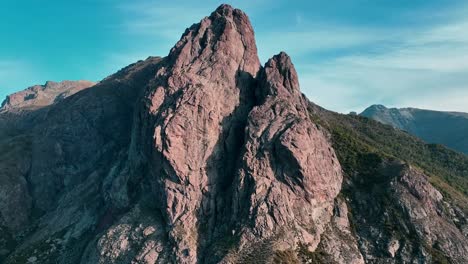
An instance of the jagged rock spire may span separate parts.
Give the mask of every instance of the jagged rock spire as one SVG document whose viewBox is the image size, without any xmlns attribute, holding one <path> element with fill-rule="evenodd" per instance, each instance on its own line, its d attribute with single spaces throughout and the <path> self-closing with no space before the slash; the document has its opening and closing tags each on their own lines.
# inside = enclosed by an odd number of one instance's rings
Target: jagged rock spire
<svg viewBox="0 0 468 264">
<path fill-rule="evenodd" d="M 284 53 L 274 56 L 262 69 L 258 58 L 253 29 L 248 18 L 243 12 L 228 5 L 221 5 L 208 17 L 188 28 L 165 60 L 148 89 L 143 102 L 150 102 L 143 107 L 135 130 L 142 133 L 134 137 L 134 145 L 140 148 L 141 156 L 146 157 L 155 197 L 158 201 L 169 235 L 171 251 L 178 263 L 193 263 L 205 260 L 214 240 L 233 235 L 231 230 L 238 230 L 236 236 L 248 244 L 256 243 L 250 235 L 258 236 L 260 241 L 277 235 L 280 230 L 272 226 L 274 221 L 280 221 L 279 225 L 303 225 L 299 235 L 292 235 L 285 238 L 290 247 L 300 239 L 315 246 L 319 239 L 320 229 L 312 235 L 303 230 L 315 220 L 306 217 L 307 213 L 326 218 L 331 212 L 331 202 L 338 192 L 341 181 L 341 173 L 339 164 L 325 137 L 307 117 L 305 103 L 300 92 L 297 74 L 289 57 Z M 277 204 L 275 212 L 270 212 L 276 219 L 263 216 L 265 206 L 269 207 Z M 264 184 L 273 190 L 269 195 L 260 190 Z M 246 229 L 235 227 L 240 222 L 246 223 Z M 253 186 L 247 187 L 242 185 L 253 180 Z M 244 210 L 253 210 L 258 213 L 249 213 Z M 317 209 L 319 202 L 322 209 Z"/>
<path fill-rule="evenodd" d="M 242 143 L 244 126 L 248 113 L 255 103 L 256 76 L 261 67 L 258 58 L 253 29 L 248 18 L 243 12 L 228 5 L 222 5 L 210 15 L 188 29 L 171 51 L 146 94 L 144 101 L 149 103 L 142 108 L 136 131 L 143 131 L 141 135 L 136 136 L 134 145 L 141 148 L 142 155 L 149 159 L 148 165 L 153 181 L 155 196 L 160 202 L 159 206 L 168 228 L 177 263 L 194 263 L 200 258 L 200 254 L 209 243 L 215 231 L 215 226 L 224 216 L 223 208 L 228 208 L 230 202 L 229 193 L 222 190 L 232 182 L 238 153 Z"/>
<path fill-rule="evenodd" d="M 235 9 L 228 5 L 224 4 L 217 8 L 210 16 L 205 18 L 200 23 L 195 24 L 188 28 L 177 43 L 171 50 L 168 59 L 173 60 L 172 71 L 177 72 L 182 69 L 196 68 L 200 70 L 211 68 L 215 65 L 221 65 L 223 70 L 235 70 L 249 73 L 253 76 L 255 76 L 260 67 L 254 35 L 254 31 L 246 14 L 239 9 Z"/>
<path fill-rule="evenodd" d="M 297 73 L 293 65 L 289 56 L 284 52 L 282 52 L 277 55 L 273 56 L 265 65 L 264 70 L 265 76 L 263 80 L 264 82 L 261 86 L 262 90 L 264 90 L 265 95 L 272 95 L 284 98 L 288 98 L 301 97 Z"/>
<path fill-rule="evenodd" d="M 242 160 L 235 186 L 236 190 L 234 198 L 235 221 L 239 221 L 239 214 L 246 223 L 240 227 L 241 240 L 251 247 L 257 247 L 266 239 L 281 241 L 271 246 L 276 250 L 293 249 L 299 242 L 313 251 L 320 241 L 320 236 L 329 220 L 333 206 L 333 201 L 340 189 L 342 179 L 341 168 L 334 152 L 325 136 L 309 118 L 306 111 L 306 103 L 302 98 L 296 72 L 288 54 L 280 53 L 268 61 L 259 75 L 259 93 L 263 95 L 260 105 L 254 107 L 249 114 Z"/>
</svg>

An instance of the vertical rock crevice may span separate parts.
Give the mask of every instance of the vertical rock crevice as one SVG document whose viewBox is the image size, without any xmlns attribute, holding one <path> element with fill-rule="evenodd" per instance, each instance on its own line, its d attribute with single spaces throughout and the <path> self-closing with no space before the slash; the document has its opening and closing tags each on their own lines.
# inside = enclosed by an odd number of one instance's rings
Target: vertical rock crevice
<svg viewBox="0 0 468 264">
<path fill-rule="evenodd" d="M 252 27 L 246 15 L 242 11 L 223 4 L 208 17 L 186 30 L 180 41 L 176 44 L 157 73 L 143 100 L 148 103 L 141 110 L 141 125 L 147 133 L 141 136 L 143 144 L 152 143 L 146 148 L 148 152 L 144 155 L 148 157 L 149 171 L 154 193 L 167 226 L 174 249 L 175 261 L 182 263 L 194 263 L 200 258 L 198 254 L 214 234 L 216 223 L 220 223 L 230 202 L 229 194 L 225 191 L 232 181 L 240 142 L 242 138 L 247 115 L 254 103 L 253 96 L 255 85 L 255 77 L 260 68 Z"/>
</svg>

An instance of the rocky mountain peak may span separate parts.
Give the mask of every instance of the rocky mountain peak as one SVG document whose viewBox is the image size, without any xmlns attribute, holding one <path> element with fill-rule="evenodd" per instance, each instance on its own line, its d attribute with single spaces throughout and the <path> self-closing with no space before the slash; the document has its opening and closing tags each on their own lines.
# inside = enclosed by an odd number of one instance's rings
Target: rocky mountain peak
<svg viewBox="0 0 468 264">
<path fill-rule="evenodd" d="M 209 71 L 219 65 L 228 70 L 248 73 L 253 76 L 255 76 L 260 67 L 254 35 L 254 31 L 247 15 L 238 9 L 235 9 L 228 5 L 222 5 L 208 17 L 204 18 L 200 23 L 195 24 L 188 28 L 177 43 L 172 49 L 168 57 L 173 61 L 173 66 L 172 71 L 176 73 L 186 67 L 193 68 L 195 67 L 202 71 Z M 201 72 L 201 76 L 209 72 Z"/>
<path fill-rule="evenodd" d="M 312 248 L 316 247 L 325 222 L 315 225 L 317 218 L 329 218 L 333 200 L 338 192 L 342 177 L 339 163 L 325 136 L 317 128 L 305 113 L 306 107 L 299 89 L 297 74 L 287 53 L 277 54 L 262 67 L 259 62 L 253 29 L 248 18 L 243 12 L 228 5 L 222 5 L 209 16 L 187 29 L 160 67 L 145 94 L 135 128 L 136 133 L 132 140 L 133 152 L 147 162 L 137 165 L 130 159 L 127 165 L 129 171 L 141 165 L 149 172 L 154 194 L 168 231 L 173 255 L 179 263 L 193 263 L 204 260 L 216 239 L 240 239 L 246 248 L 262 243 L 262 239 L 271 239 L 282 231 L 273 224 L 276 220 L 279 226 L 313 226 L 317 231 L 311 232 L 301 227 L 295 235 L 283 237 L 282 247 L 295 247 L 297 241 L 302 241 Z M 307 150 L 298 148 L 302 143 L 311 147 Z M 218 259 L 223 259 L 225 253 L 217 251 Z M 274 204 L 278 205 L 272 212 L 267 211 Z M 315 214 L 316 220 L 309 218 L 308 214 Z M 309 168 L 315 162 L 317 170 Z"/>
<path fill-rule="evenodd" d="M 284 52 L 282 52 L 268 60 L 263 70 L 263 75 L 259 77 L 261 84 L 261 91 L 258 91 L 263 94 L 259 97 L 272 96 L 294 101 L 301 100 L 301 95 L 297 73 L 289 56 Z"/>
</svg>

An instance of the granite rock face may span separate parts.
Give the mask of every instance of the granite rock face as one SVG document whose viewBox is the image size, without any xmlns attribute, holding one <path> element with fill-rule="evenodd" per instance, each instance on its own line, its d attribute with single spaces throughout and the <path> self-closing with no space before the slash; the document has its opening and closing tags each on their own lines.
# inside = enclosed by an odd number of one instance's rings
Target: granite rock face
<svg viewBox="0 0 468 264">
<path fill-rule="evenodd" d="M 234 186 L 238 186 L 234 200 L 234 215 L 246 216 L 247 221 L 245 226 L 241 226 L 241 239 L 254 243 L 269 238 L 276 238 L 270 242 L 279 250 L 293 249 L 298 244 L 302 244 L 312 251 L 316 248 L 325 225 L 331 220 L 334 199 L 340 190 L 342 178 L 340 165 L 326 137 L 308 117 L 306 109 L 306 103 L 301 96 L 296 72 L 288 56 L 283 52 L 268 61 L 260 73 L 257 94 L 258 105 L 253 108 L 249 114 L 246 127 L 245 144 L 239 172 Z M 282 241 L 274 244 L 274 240 Z M 245 247 L 253 247 L 247 243 Z"/>
<path fill-rule="evenodd" d="M 247 114 L 254 103 L 255 77 L 260 68 L 252 27 L 246 15 L 239 10 L 226 6 L 221 6 L 207 18 L 189 28 L 171 51 L 161 68 L 156 72 L 156 76 L 143 99 L 146 103 L 140 113 L 141 118 L 135 129 L 143 134 L 133 139 L 146 148 L 136 150 L 150 161 L 148 168 L 151 184 L 169 234 L 169 238 L 175 249 L 174 255 L 177 263 L 194 263 L 200 257 L 198 253 L 205 243 L 209 243 L 210 234 L 223 215 L 216 215 L 229 204 L 221 196 L 220 190 L 232 180 L 238 154 L 239 142 Z M 207 233 L 202 235 L 200 231 L 202 225 L 207 227 Z"/>
<path fill-rule="evenodd" d="M 314 122 L 308 112 L 309 102 L 300 92 L 297 74 L 288 55 L 280 53 L 261 66 L 258 58 L 253 29 L 247 16 L 241 11 L 226 5 L 222 5 L 210 15 L 188 29 L 165 58 L 152 57 L 129 66 L 95 85 L 72 96 L 61 96 L 35 109 L 17 102 L 18 111 L 3 111 L 0 115 L 0 126 L 12 129 L 0 134 L 0 147 L 6 150 L 0 156 L 0 261 L 8 263 L 315 263 L 318 259 L 334 263 L 355 263 L 376 262 L 375 232 L 367 233 L 355 227 L 350 214 L 366 215 L 360 204 L 343 198 L 341 186 L 352 186 L 365 201 L 372 201 L 372 192 L 361 194 L 357 184 L 343 183 L 342 169 L 325 129 Z M 441 251 L 459 261 L 466 259 L 466 249 L 461 240 L 459 228 L 448 222 L 455 216 L 437 218 L 451 233 L 443 236 L 425 231 L 427 227 L 437 228 L 420 216 L 434 214 L 443 203 L 443 196 L 414 170 L 408 169 L 408 176 L 399 170 L 393 175 L 395 184 L 387 186 L 401 206 L 413 212 L 405 218 L 420 232 L 420 238 L 440 242 Z M 391 260 L 401 260 L 406 243 L 397 237 L 386 238 L 384 264 Z M 450 243 L 458 245 L 456 249 L 450 249 Z"/>
<path fill-rule="evenodd" d="M 329 221 L 334 197 L 338 194 L 341 181 L 341 171 L 338 162 L 325 137 L 309 119 L 304 111 L 306 107 L 300 92 L 296 73 L 288 56 L 283 53 L 275 57 L 262 70 L 258 59 L 253 30 L 247 17 L 242 11 L 223 5 L 208 17 L 187 30 L 162 64 L 143 99 L 144 103 L 134 129 L 139 134 L 133 138 L 134 154 L 146 164 L 136 164 L 129 159 L 130 168 L 142 166 L 148 170 L 149 181 L 169 237 L 167 248 L 173 248 L 173 259 L 179 263 L 193 263 L 197 261 L 208 261 L 206 252 L 218 252 L 220 260 L 225 252 L 211 249 L 218 240 L 240 240 L 236 243 L 259 242 L 274 238 L 286 230 L 293 229 L 299 233 L 286 238 L 284 247 L 295 248 L 299 240 L 313 249 L 319 241 L 320 228 L 315 232 L 306 231 Z M 301 149 L 300 144 L 310 145 L 310 149 Z M 283 154 L 286 159 L 283 164 L 278 161 Z M 269 155 L 260 159 L 259 154 Z"/>
<path fill-rule="evenodd" d="M 326 137 L 306 114 L 306 104 L 299 90 L 297 75 L 288 55 L 281 53 L 270 60 L 264 68 L 260 66 L 252 27 L 247 16 L 242 11 L 223 4 L 208 17 L 188 29 L 166 58 L 160 60 L 150 59 L 133 65 L 80 94 L 54 103 L 34 116 L 34 120 L 43 120 L 42 124 L 32 127 L 33 133 L 26 133 L 31 141 L 24 172 L 14 175 L 23 182 L 22 188 L 3 195 L 13 199 L 4 211 L 6 226 L 12 230 L 14 221 L 20 226 L 31 224 L 38 226 L 9 257 L 11 261 L 20 258 L 25 250 L 51 235 L 66 233 L 66 237 L 88 241 L 80 244 L 83 263 L 173 262 L 182 263 L 233 261 L 232 255 L 261 244 L 276 245 L 271 250 L 295 250 L 299 242 L 312 251 L 317 245 L 326 223 L 330 221 L 334 197 L 338 194 L 341 183 L 341 169 Z M 62 241 L 60 254 L 49 253 L 51 259 L 79 259 L 65 249 L 72 243 L 70 239 Z M 28 90 L 37 98 L 45 98 L 41 91 L 58 92 L 49 85 Z M 29 108 L 24 101 L 14 99 L 22 96 L 11 96 L 5 106 Z M 16 200 L 27 204 L 20 206 L 24 212 L 16 214 L 8 213 Z M 38 260 L 46 260 L 46 255 L 38 255 Z M 33 216 L 36 210 L 40 217 Z"/>
<path fill-rule="evenodd" d="M 360 251 L 366 263 L 464 263 L 467 259 L 468 245 L 466 237 L 466 228 L 467 218 L 462 209 L 441 194 L 429 181 L 427 175 L 413 167 L 398 161 L 384 161 L 379 164 L 374 172 L 374 177 L 370 179 L 359 180 L 344 188 L 353 192 L 349 196 L 350 209 L 353 214 L 356 235 Z"/>
</svg>

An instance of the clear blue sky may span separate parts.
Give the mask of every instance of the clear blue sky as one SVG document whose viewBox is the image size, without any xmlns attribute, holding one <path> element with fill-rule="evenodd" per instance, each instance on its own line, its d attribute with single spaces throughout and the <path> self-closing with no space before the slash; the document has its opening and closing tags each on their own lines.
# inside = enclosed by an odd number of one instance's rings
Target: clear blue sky
<svg viewBox="0 0 468 264">
<path fill-rule="evenodd" d="M 255 29 L 261 62 L 282 50 L 290 54 L 300 75 L 301 89 L 311 100 L 329 109 L 342 112 L 363 110 L 366 106 L 376 103 L 392 106 L 410 106 L 443 110 L 468 111 L 468 3 L 464 1 L 406 0 L 384 0 L 270 1 L 261 0 L 257 1 L 224 1 L 243 10 L 249 15 Z M 35 84 L 41 84 L 48 80 L 69 80 L 86 79 L 96 81 L 135 61 L 154 55 L 165 56 L 186 28 L 210 13 L 223 1 L 204 1 L 201 5 L 195 1 L 99 0 L 64 1 L 52 0 L 2 0 L 0 6 L 0 97 Z"/>
</svg>

